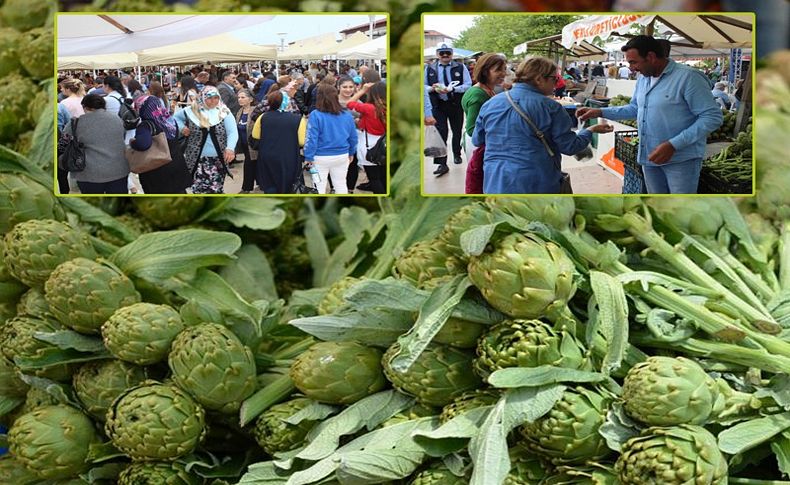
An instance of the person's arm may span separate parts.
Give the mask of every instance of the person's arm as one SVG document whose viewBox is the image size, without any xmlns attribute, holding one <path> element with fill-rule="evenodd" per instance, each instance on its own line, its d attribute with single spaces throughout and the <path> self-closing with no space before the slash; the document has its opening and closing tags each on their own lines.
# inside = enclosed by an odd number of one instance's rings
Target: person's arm
<svg viewBox="0 0 790 485">
<path fill-rule="evenodd" d="M 366 83 L 362 85 L 362 87 L 349 99 L 348 103 L 356 103 L 362 96 L 366 94 L 369 90 L 375 83 Z M 350 108 L 353 109 L 355 108 Z"/>
<path fill-rule="evenodd" d="M 319 111 L 315 111 L 308 121 L 304 149 L 304 153 L 305 161 L 312 162 L 315 156 L 317 149 L 317 145 L 319 130 L 318 123 L 319 125 Z"/>
<path fill-rule="evenodd" d="M 484 129 L 485 116 L 487 112 L 485 104 L 480 110 L 474 127 L 472 138 L 472 145 L 478 146 L 485 145 L 485 127 Z"/>
<path fill-rule="evenodd" d="M 177 111 L 173 114 L 173 118 L 176 122 L 178 134 L 185 137 L 189 135 L 189 131 L 187 127 L 186 114 L 185 112 L 188 107 Z"/>
<path fill-rule="evenodd" d="M 637 82 L 635 90 L 628 105 L 616 107 L 601 108 L 601 117 L 612 120 L 620 120 L 635 119 L 637 118 L 638 110 L 637 99 L 641 88 L 642 82 Z M 644 81 L 648 81 L 646 77 Z"/>
<path fill-rule="evenodd" d="M 709 91 L 706 82 L 699 75 L 692 73 L 689 80 L 686 84 L 683 95 L 691 113 L 697 118 L 693 124 L 668 141 L 676 150 L 695 143 L 702 139 L 706 139 L 709 134 L 721 126 L 723 122 L 723 115 L 718 105 L 711 96 L 706 95 Z"/>
<path fill-rule="evenodd" d="M 257 139 L 260 140 L 261 138 L 261 120 L 263 116 L 264 115 L 260 115 L 255 121 L 251 135 L 253 139 Z"/>
<path fill-rule="evenodd" d="M 64 104 L 58 103 L 58 114 L 57 119 L 59 130 L 63 131 L 65 127 L 70 124 L 71 117 L 70 113 Z"/>
<path fill-rule="evenodd" d="M 486 98 L 481 99 L 475 97 L 474 102 L 470 102 L 467 106 L 466 114 L 467 126 L 467 130 L 466 128 L 467 135 L 472 136 L 477 119 L 480 111 L 483 105 L 487 100 Z"/>
<path fill-rule="evenodd" d="M 561 153 L 568 155 L 573 155 L 582 151 L 592 141 L 592 132 L 587 129 L 582 129 L 575 133 L 572 130 L 571 119 L 560 104 L 553 101 L 549 100 L 549 115 L 551 118 L 551 128 L 547 136 L 554 142 Z"/>
<path fill-rule="evenodd" d="M 348 154 L 350 160 L 357 151 L 358 137 L 357 131 L 352 117 L 349 115 L 350 120 L 348 122 L 348 136 L 349 150 Z"/>
<path fill-rule="evenodd" d="M 356 101 L 350 101 L 346 104 L 348 108 L 357 112 L 361 114 L 370 115 L 375 115 L 375 106 L 369 103 L 364 103 Z"/>
<path fill-rule="evenodd" d="M 304 147 L 306 139 L 306 131 L 308 123 L 307 121 L 307 117 L 302 117 L 298 129 L 298 143 L 300 147 Z"/>
<path fill-rule="evenodd" d="M 239 140 L 238 128 L 235 121 L 233 117 L 226 116 L 223 120 L 224 125 L 227 135 L 227 140 L 225 150 L 226 154 L 230 151 L 235 157 L 235 148 Z"/>
</svg>

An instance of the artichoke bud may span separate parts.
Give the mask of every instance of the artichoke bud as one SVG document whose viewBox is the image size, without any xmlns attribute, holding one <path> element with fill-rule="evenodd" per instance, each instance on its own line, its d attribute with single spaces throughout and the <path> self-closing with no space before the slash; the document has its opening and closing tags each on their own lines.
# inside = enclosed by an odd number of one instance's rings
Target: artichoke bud
<svg viewBox="0 0 790 485">
<path fill-rule="evenodd" d="M 87 411 L 96 419 L 103 422 L 106 416 L 107 411 L 115 399 L 126 390 L 139 384 L 147 379 L 146 370 L 142 367 L 118 360 L 104 360 L 89 362 L 81 366 L 73 376 L 73 387 L 75 392 Z"/>
<path fill-rule="evenodd" d="M 497 370 L 510 367 L 537 367 L 545 365 L 575 369 L 581 369 L 590 365 L 586 358 L 584 348 L 571 334 L 563 330 L 557 331 L 547 324 L 539 320 L 505 320 L 494 326 L 484 335 L 478 341 L 475 369 L 482 377 L 486 378 Z"/>
<path fill-rule="evenodd" d="M 290 375 L 296 387 L 306 396 L 317 401 L 333 404 L 351 404 L 386 387 L 386 380 L 382 372 L 381 351 L 355 342 L 319 342 L 309 348 L 295 359 L 290 369 Z"/>
<path fill-rule="evenodd" d="M 48 302 L 46 300 L 43 289 L 38 288 L 31 288 L 22 295 L 17 305 L 17 314 L 21 316 L 28 316 L 41 319 L 55 319 L 55 317 L 50 310 Z"/>
<path fill-rule="evenodd" d="M 419 288 L 425 289 L 428 284 L 432 289 L 442 282 L 445 277 L 461 273 L 463 269 L 463 265 L 459 259 L 453 255 L 442 241 L 436 239 L 416 242 L 399 256 L 394 263 L 393 272 L 397 277 L 408 281 Z"/>
<path fill-rule="evenodd" d="M 433 338 L 433 342 L 452 346 L 460 348 L 472 348 L 476 346 L 478 338 L 482 335 L 486 328 L 484 325 L 459 318 L 453 317 L 449 317 L 439 331 Z"/>
<path fill-rule="evenodd" d="M 365 278 L 357 278 L 348 276 L 343 278 L 342 278 L 331 285 L 324 296 L 319 303 L 318 308 L 319 315 L 326 315 L 334 313 L 346 305 L 344 294 L 355 284 L 363 280 Z"/>
<path fill-rule="evenodd" d="M 466 392 L 459 396 L 450 403 L 443 407 L 439 418 L 441 423 L 443 424 L 464 413 L 470 410 L 485 406 L 492 406 L 496 404 L 502 394 L 497 389 L 477 389 L 475 390 Z"/>
<path fill-rule="evenodd" d="M 20 397 L 25 396 L 28 390 L 28 385 L 21 379 L 19 371 L 14 364 L 2 355 L 0 355 L 0 396 L 13 397 Z"/>
<path fill-rule="evenodd" d="M 169 306 L 146 303 L 137 303 L 117 309 L 102 326 L 101 331 L 104 343 L 111 354 L 119 359 L 140 365 L 150 365 L 164 360 L 170 351 L 171 343 L 185 326 L 178 312 Z"/>
<path fill-rule="evenodd" d="M 139 462 L 130 464 L 119 474 L 117 485 L 199 485 L 203 483 L 203 480 L 187 472 L 182 465 L 175 463 Z"/>
<path fill-rule="evenodd" d="M 17 223 L 35 219 L 63 219 L 64 213 L 52 191 L 52 187 L 46 187 L 21 174 L 0 172 L 0 235 L 8 233 Z M 2 59 L 2 53 L 0 53 L 0 59 Z"/>
<path fill-rule="evenodd" d="M 117 309 L 140 302 L 141 298 L 130 279 L 115 266 L 103 260 L 95 261 L 84 258 L 76 258 L 59 265 L 51 274 L 45 285 L 45 295 L 51 311 L 60 322 L 78 332 L 90 334 L 97 334 L 104 323 Z"/>
<path fill-rule="evenodd" d="M 28 469 L 43 479 L 59 479 L 83 473 L 90 465 L 86 462 L 91 444 L 99 442 L 99 438 L 89 418 L 76 409 L 63 405 L 53 405 L 39 408 L 21 416 L 15 421 L 8 434 L 9 448 L 12 455 Z"/>
<path fill-rule="evenodd" d="M 222 324 L 204 323 L 184 329 L 173 341 L 168 360 L 174 382 L 189 393 L 207 409 L 227 413 L 236 413 L 245 399 L 255 392 L 257 385 L 255 360 L 251 350 L 242 343 L 235 334 Z"/>
<path fill-rule="evenodd" d="M 105 431 L 115 447 L 136 461 L 163 461 L 172 460 L 193 452 L 202 441 L 206 432 L 204 409 L 184 391 L 173 385 L 164 384 L 154 381 L 145 382 L 122 393 L 113 403 L 106 415 Z"/>
<path fill-rule="evenodd" d="M 487 205 L 481 202 L 474 202 L 464 206 L 451 216 L 448 219 L 439 237 L 444 244 L 448 251 L 461 261 L 466 262 L 469 257 L 462 249 L 460 240 L 463 233 L 475 227 L 494 223 L 495 217 Z"/>
<path fill-rule="evenodd" d="M 30 220 L 17 224 L 5 237 L 5 247 L 4 256 L 6 265 L 13 276 L 30 287 L 43 286 L 46 281 L 58 265 L 79 257 L 94 259 L 96 254 L 88 235 L 65 224 L 54 220 Z"/>
<path fill-rule="evenodd" d="M 514 233 L 504 237 L 479 256 L 471 258 L 468 268 L 469 277 L 474 285 L 480 290 L 484 298 L 496 309 L 514 318 L 541 318 L 552 303 L 569 301 L 576 292 L 574 264 L 562 248 L 551 242 L 539 240 L 536 236 Z"/>
<path fill-rule="evenodd" d="M 494 211 L 499 211 L 527 222 L 541 222 L 559 230 L 568 229 L 573 220 L 575 212 L 575 203 L 573 198 L 563 197 L 536 197 L 522 198 L 490 197 L 486 199 L 486 204 Z"/>
<path fill-rule="evenodd" d="M 30 359 L 42 357 L 52 350 L 55 346 L 35 337 L 36 333 L 51 333 L 64 330 L 64 327 L 55 321 L 23 316 L 19 316 L 7 321 L 0 331 L 0 347 L 6 358 L 12 362 L 17 363 L 17 359 Z M 56 364 L 43 367 L 37 367 L 33 372 L 36 376 L 48 378 L 57 381 L 69 381 L 73 372 L 73 364 Z"/>
<path fill-rule="evenodd" d="M 451 472 L 442 462 L 437 462 L 430 465 L 415 475 L 409 485 L 465 485 L 469 483 L 468 479 L 463 476 L 458 476 Z"/>
<path fill-rule="evenodd" d="M 395 388 L 402 392 L 416 397 L 419 403 L 430 406 L 445 406 L 463 393 L 480 387 L 482 383 L 480 379 L 473 371 L 472 364 L 474 355 L 467 351 L 448 346 L 437 344 L 430 344 L 417 358 L 410 368 L 405 372 L 399 372 L 392 368 L 391 361 L 400 350 L 400 346 L 396 343 L 391 346 L 384 355 L 382 360 L 385 375 Z"/>
<path fill-rule="evenodd" d="M 296 424 L 287 423 L 285 420 L 312 403 L 311 399 L 303 398 L 297 398 L 286 402 L 274 405 L 257 418 L 254 432 L 256 440 L 263 450 L 270 455 L 281 452 L 289 451 L 303 444 L 308 433 L 317 422 L 312 420 L 303 420 Z"/>
<path fill-rule="evenodd" d="M 602 458 L 610 452 L 605 440 L 599 432 L 601 425 L 605 422 L 608 409 L 613 399 L 605 390 L 594 391 L 580 387 L 567 389 L 561 398 L 548 413 L 535 421 L 524 425 L 520 428 L 527 448 L 557 464 L 579 464 Z"/>
<path fill-rule="evenodd" d="M 136 209 L 145 219 L 155 226 L 160 228 L 167 229 L 187 224 L 193 221 L 202 211 L 206 203 L 206 199 L 201 197 L 147 197 L 143 198 L 134 198 L 133 202 Z"/>
<path fill-rule="evenodd" d="M 717 438 L 704 428 L 694 425 L 683 424 L 675 427 L 652 427 L 645 430 L 638 436 L 630 439 L 623 445 L 622 452 L 615 465 L 615 469 L 622 483 L 638 485 L 649 485 L 657 483 L 668 485 L 683 485 L 691 483 L 703 485 L 724 485 L 728 483 L 728 468 L 727 461 L 717 446 Z"/>
<path fill-rule="evenodd" d="M 511 463 L 511 468 L 502 485 L 543 485 L 548 478 L 552 475 L 552 469 L 551 465 L 543 461 L 532 453 L 522 445 L 517 445 L 509 449 L 509 455 Z"/>
</svg>

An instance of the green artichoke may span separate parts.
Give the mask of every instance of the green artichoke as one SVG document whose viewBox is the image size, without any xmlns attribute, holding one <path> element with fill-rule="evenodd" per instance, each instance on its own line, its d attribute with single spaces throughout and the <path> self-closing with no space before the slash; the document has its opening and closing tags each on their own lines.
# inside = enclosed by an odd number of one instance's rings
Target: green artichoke
<svg viewBox="0 0 790 485">
<path fill-rule="evenodd" d="M 44 79 L 52 76 L 54 71 L 54 60 L 52 54 L 52 47 L 54 43 L 53 29 L 41 27 L 33 29 L 25 33 L 22 37 L 20 45 L 20 51 L 24 52 L 24 56 L 20 56 L 20 60 L 25 70 L 33 79 Z M 34 124 L 38 120 L 33 120 Z"/>
<path fill-rule="evenodd" d="M 166 358 L 170 350 L 172 342 L 175 338 L 184 328 L 184 324 L 178 312 L 166 305 L 158 305 L 147 303 L 137 303 L 119 309 L 102 325 L 101 332 L 105 345 L 112 355 L 121 360 L 141 365 L 147 365 L 159 362 Z"/>
<path fill-rule="evenodd" d="M 202 405 L 207 409 L 224 413 L 234 413 L 238 411 L 243 401 L 255 392 L 257 386 L 255 359 L 251 350 L 242 344 L 236 335 L 223 325 L 211 323 L 204 323 L 185 328 L 173 341 L 168 360 L 174 382 L 189 393 Z"/>
<path fill-rule="evenodd" d="M 172 460 L 190 453 L 200 444 L 206 432 L 205 423 L 205 411 L 186 392 L 173 385 L 168 385 L 153 381 L 147 381 L 139 386 L 127 390 L 118 397 L 107 412 L 105 430 L 115 447 L 136 461 L 163 461 Z"/>
<path fill-rule="evenodd" d="M 486 203 L 493 212 L 499 211 L 526 222 L 541 222 L 560 230 L 566 229 L 571 225 L 575 212 L 575 204 L 573 198 L 561 197 L 534 197 L 524 198 L 490 197 L 486 199 Z"/>
<path fill-rule="evenodd" d="M 15 365 L 4 356 L 0 354 L 0 396 L 9 397 L 22 397 L 26 395 L 28 390 L 28 385 L 21 379 L 19 371 Z"/>
<path fill-rule="evenodd" d="M 8 233 L 18 223 L 34 219 L 62 219 L 64 214 L 53 193 L 51 187 L 46 187 L 21 174 L 0 172 L 0 234 Z"/>
<path fill-rule="evenodd" d="M 760 407 L 760 401 L 750 395 L 733 390 L 722 380 L 717 381 L 707 375 L 703 368 L 693 361 L 683 357 L 652 356 L 630 369 L 624 380 L 622 395 L 624 409 L 629 416 L 643 423 L 653 426 L 670 426 L 682 424 L 702 425 L 719 418 L 752 411 Z"/>
<path fill-rule="evenodd" d="M 475 369 L 484 379 L 496 370 L 511 367 L 537 367 L 545 365 L 575 369 L 581 369 L 587 365 L 583 347 L 572 335 L 565 331 L 556 331 L 549 325 L 539 320 L 506 320 L 492 327 L 478 342 Z"/>
<path fill-rule="evenodd" d="M 459 318 L 449 317 L 437 334 L 433 337 L 433 342 L 443 344 L 449 345 L 460 348 L 471 348 L 476 347 L 478 339 L 485 331 L 487 326 Z"/>
<path fill-rule="evenodd" d="M 45 295 L 51 311 L 61 323 L 79 332 L 91 334 L 99 333 L 102 324 L 120 308 L 140 302 L 140 295 L 136 290 L 132 281 L 115 266 L 103 260 L 95 261 L 84 258 L 76 258 L 59 265 L 51 274 L 45 285 Z"/>
<path fill-rule="evenodd" d="M 680 198 L 653 197 L 644 199 L 646 203 L 659 219 L 686 233 L 697 235 L 708 238 L 714 238 L 724 224 L 724 217 L 723 212 L 720 208 L 722 204 L 726 204 L 730 202 L 723 199 L 719 200 L 710 198 Z"/>
<path fill-rule="evenodd" d="M 11 455 L 6 454 L 0 458 L 0 483 L 6 484 L 23 485 L 40 485 L 41 479 Z"/>
<path fill-rule="evenodd" d="M 536 236 L 513 233 L 503 238 L 479 256 L 471 258 L 468 268 L 469 278 L 493 307 L 514 318 L 539 318 L 545 315 L 551 306 L 564 306 L 573 296 L 576 290 L 574 279 L 575 270 L 574 265 L 562 248 L 551 242 L 541 241 Z"/>
<path fill-rule="evenodd" d="M 284 421 L 313 402 L 309 399 L 303 398 L 296 398 L 273 406 L 257 418 L 254 432 L 256 440 L 262 449 L 270 455 L 295 449 L 303 444 L 308 433 L 318 421 L 304 420 L 295 425 Z"/>
<path fill-rule="evenodd" d="M 64 330 L 65 328 L 55 321 L 22 316 L 17 316 L 7 322 L 1 331 L 0 340 L 2 351 L 9 360 L 16 363 L 16 359 L 42 357 L 52 350 L 54 346 L 36 338 L 35 334 L 40 332 L 45 333 L 50 333 Z M 51 366 L 35 369 L 35 375 L 58 381 L 66 381 L 71 379 L 73 364 L 57 364 Z"/>
<path fill-rule="evenodd" d="M 454 474 L 441 462 L 437 462 L 430 465 L 425 469 L 416 474 L 409 485 L 465 485 L 469 483 L 468 478 L 463 476 L 458 476 Z"/>
<path fill-rule="evenodd" d="M 160 228 L 167 229 L 187 224 L 193 221 L 202 211 L 205 205 L 206 200 L 201 197 L 148 197 L 144 198 L 134 198 L 133 202 L 136 209 L 145 219 L 155 226 Z"/>
<path fill-rule="evenodd" d="M 607 412 L 612 400 L 608 395 L 583 388 L 568 388 L 561 398 L 548 413 L 535 421 L 524 425 L 519 429 L 524 437 L 527 448 L 557 464 L 580 464 L 606 456 L 610 451 L 604 438 L 598 432 L 600 427 L 605 421 Z"/>
<path fill-rule="evenodd" d="M 13 72 L 18 72 L 21 67 L 19 55 L 19 49 L 22 36 L 18 31 L 10 27 L 2 27 L 0 30 L 0 77 L 3 77 Z"/>
<path fill-rule="evenodd" d="M 554 474 L 546 479 L 541 485 L 622 485 L 614 471 L 605 466 L 589 466 L 580 468 L 572 467 L 559 467 Z"/>
<path fill-rule="evenodd" d="M 468 257 L 461 248 L 460 239 L 462 234 L 468 230 L 477 226 L 486 225 L 493 223 L 495 218 L 488 207 L 483 202 L 474 202 L 464 206 L 451 216 L 447 220 L 442 231 L 439 235 L 439 239 L 443 242 L 447 250 L 457 258 L 463 261 L 467 261 Z"/>
<path fill-rule="evenodd" d="M 201 485 L 203 480 L 187 472 L 182 465 L 175 463 L 139 462 L 130 464 L 119 474 L 118 478 L 117 485 Z"/>
<path fill-rule="evenodd" d="M 675 427 L 654 427 L 644 430 L 639 436 L 629 439 L 623 446 L 621 455 L 615 464 L 615 469 L 622 483 L 637 485 L 650 485 L 659 483 L 663 485 L 726 485 L 728 481 L 728 469 L 727 460 L 718 448 L 716 438 L 708 431 L 700 426 L 683 424 Z"/>
<path fill-rule="evenodd" d="M 587 223 L 594 226 L 598 215 L 610 215 L 619 216 L 636 209 L 640 207 L 642 203 L 640 198 L 636 197 L 574 197 L 576 213 L 583 216 Z"/>
<path fill-rule="evenodd" d="M 412 245 L 397 258 L 394 264 L 393 271 L 397 277 L 407 280 L 419 288 L 429 289 L 434 287 L 444 278 L 463 272 L 463 266 L 461 260 L 452 255 L 450 251 L 444 243 L 437 239 L 420 241 Z"/>
<path fill-rule="evenodd" d="M 342 278 L 331 285 L 319 303 L 318 308 L 319 315 L 326 315 L 334 313 L 346 304 L 344 299 L 344 295 L 349 288 L 358 282 L 362 281 L 362 278 L 357 278 L 349 276 Z"/>
<path fill-rule="evenodd" d="M 790 219 L 790 205 L 788 205 L 788 194 L 786 188 L 787 170 L 783 167 L 767 168 L 760 177 L 760 186 L 755 195 L 758 211 L 762 216 L 775 221 L 785 221 Z M 762 128 L 756 133 L 763 133 Z"/>
<path fill-rule="evenodd" d="M 39 408 L 18 418 L 9 431 L 8 437 L 10 453 L 21 463 L 41 478 L 46 479 L 60 479 L 82 473 L 90 466 L 86 461 L 91 445 L 99 442 L 99 438 L 89 418 L 76 409 L 63 405 L 56 405 Z"/>
<path fill-rule="evenodd" d="M 56 11 L 55 1 L 51 0 L 5 0 L 0 11 L 0 15 L 7 26 L 11 25 L 22 32 L 33 28 L 44 26 L 51 11 Z"/>
<path fill-rule="evenodd" d="M 309 398 L 331 404 L 350 404 L 381 390 L 386 386 L 386 380 L 382 372 L 381 359 L 381 351 L 353 342 L 320 342 L 315 344 L 295 359 L 290 369 L 290 375 L 296 387 Z"/>
<path fill-rule="evenodd" d="M 57 266 L 65 262 L 78 257 L 94 259 L 96 255 L 88 235 L 55 220 L 29 220 L 18 224 L 9 232 L 5 236 L 5 247 L 4 256 L 6 265 L 13 276 L 27 285 L 33 287 L 43 285 Z"/>
<path fill-rule="evenodd" d="M 89 362 L 81 366 L 73 376 L 73 388 L 84 407 L 94 418 L 102 422 L 105 420 L 107 411 L 115 399 L 126 390 L 139 384 L 146 380 L 147 376 L 144 368 L 118 360 L 104 360 Z"/>
<path fill-rule="evenodd" d="M 41 319 L 50 319 L 54 321 L 55 317 L 50 310 L 49 305 L 46 300 L 43 289 L 37 288 L 31 288 L 26 292 L 24 293 L 17 304 L 17 314 L 21 316 L 28 316 Z"/>
<path fill-rule="evenodd" d="M 511 463 L 511 468 L 502 485 L 543 485 L 545 480 L 549 479 L 552 474 L 550 466 L 542 461 L 523 446 L 517 445 L 509 449 L 509 455 Z"/>
<path fill-rule="evenodd" d="M 24 77 L 17 73 L 12 73 L 0 79 L 0 116 L 0 141 L 7 143 L 15 141 L 18 136 L 31 128 L 32 124 L 29 118 L 29 108 L 36 95 L 37 87 L 30 79 Z"/>
<path fill-rule="evenodd" d="M 496 404 L 502 394 L 497 389 L 474 389 L 476 390 L 466 392 L 456 398 L 449 404 L 443 407 L 439 418 L 441 423 L 445 423 L 469 410 L 485 406 L 492 406 Z"/>
<path fill-rule="evenodd" d="M 473 372 L 472 365 L 474 356 L 469 352 L 452 347 L 438 344 L 430 344 L 420 355 L 406 373 L 396 372 L 391 366 L 390 361 L 399 350 L 398 344 L 394 344 L 385 353 L 382 360 L 385 375 L 395 388 L 402 392 L 415 396 L 420 403 L 431 406 L 444 406 L 450 403 L 465 392 L 476 389 L 482 385 L 480 378 Z"/>
<path fill-rule="evenodd" d="M 62 404 L 56 398 L 43 389 L 30 387 L 27 392 L 24 403 L 16 408 L 10 413 L 4 416 L 1 422 L 10 427 L 14 421 L 21 416 L 43 407 Z"/>
</svg>

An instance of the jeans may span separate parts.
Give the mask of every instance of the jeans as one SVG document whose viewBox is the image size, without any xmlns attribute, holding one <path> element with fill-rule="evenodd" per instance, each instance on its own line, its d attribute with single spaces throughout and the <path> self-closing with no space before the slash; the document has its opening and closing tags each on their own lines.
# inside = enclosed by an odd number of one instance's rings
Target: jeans
<svg viewBox="0 0 790 485">
<path fill-rule="evenodd" d="M 696 194 L 702 162 L 701 158 L 687 161 L 674 163 L 664 165 L 642 166 L 643 171 L 648 193 L 653 194 Z"/>
<path fill-rule="evenodd" d="M 127 178 L 125 175 L 124 177 L 113 181 L 99 183 L 78 181 L 77 184 L 80 190 L 81 194 L 128 194 L 129 190 L 127 184 Z"/>
</svg>

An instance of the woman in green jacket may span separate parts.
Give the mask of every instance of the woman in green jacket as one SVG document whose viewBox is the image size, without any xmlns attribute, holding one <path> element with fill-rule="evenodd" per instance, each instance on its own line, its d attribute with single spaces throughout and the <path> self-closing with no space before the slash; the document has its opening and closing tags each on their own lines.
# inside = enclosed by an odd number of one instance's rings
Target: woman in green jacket
<svg viewBox="0 0 790 485">
<path fill-rule="evenodd" d="M 472 135 L 479 112 L 484 103 L 493 96 L 495 87 L 503 83 L 507 72 L 506 60 L 502 55 L 490 53 L 482 56 L 477 60 L 473 74 L 474 85 L 464 93 L 461 103 L 465 115 L 466 151 L 468 160 L 466 178 L 466 194 L 482 194 L 483 176 L 482 158 L 484 147 L 475 147 L 471 142 Z"/>
</svg>

